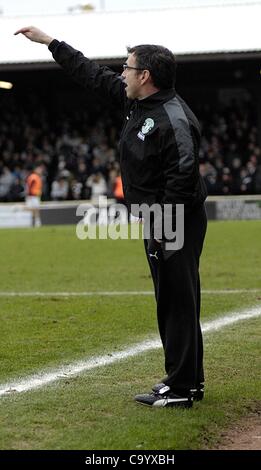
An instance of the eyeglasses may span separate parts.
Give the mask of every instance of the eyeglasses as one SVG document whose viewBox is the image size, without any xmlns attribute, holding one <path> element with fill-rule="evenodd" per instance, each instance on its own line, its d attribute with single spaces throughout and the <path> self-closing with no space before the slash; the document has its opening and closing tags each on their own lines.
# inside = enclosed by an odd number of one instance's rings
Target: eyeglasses
<svg viewBox="0 0 261 470">
<path fill-rule="evenodd" d="M 125 63 L 124 65 L 123 63 L 123 70 L 129 69 L 138 70 L 145 70 L 142 68 L 129 66 Z"/>
</svg>

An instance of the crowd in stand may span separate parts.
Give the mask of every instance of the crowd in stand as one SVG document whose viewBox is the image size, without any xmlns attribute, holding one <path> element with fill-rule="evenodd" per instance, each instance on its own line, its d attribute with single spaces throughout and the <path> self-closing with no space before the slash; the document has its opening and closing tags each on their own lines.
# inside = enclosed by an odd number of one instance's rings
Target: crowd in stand
<svg viewBox="0 0 261 470">
<path fill-rule="evenodd" d="M 84 109 L 50 116 L 44 106 L 36 106 L 34 112 L 19 107 L 13 97 L 0 96 L 1 115 L 0 128 L 0 202 L 14 202 L 23 201 L 25 197 L 25 181 L 33 166 L 40 161 L 44 164 L 44 187 L 42 199 L 58 201 L 88 199 L 103 195 L 120 198 L 119 183 L 118 143 L 120 129 L 119 120 L 113 120 L 107 112 L 100 113 L 99 117 L 92 122 L 92 118 Z M 261 149 L 258 142 L 257 120 L 250 103 L 235 104 L 218 109 L 205 106 L 195 111 L 201 122 L 202 134 L 202 141 L 200 153 L 200 170 L 204 178 L 210 195 L 251 194 L 261 193 Z"/>
<path fill-rule="evenodd" d="M 250 102 L 241 105 L 234 103 L 217 111 L 205 106 L 205 108 L 200 115 L 204 118 L 201 120 L 202 134 L 202 138 L 200 156 L 200 171 L 203 176 L 210 195 L 256 194 L 261 193 L 261 148 L 258 141 L 257 117 Z"/>
</svg>

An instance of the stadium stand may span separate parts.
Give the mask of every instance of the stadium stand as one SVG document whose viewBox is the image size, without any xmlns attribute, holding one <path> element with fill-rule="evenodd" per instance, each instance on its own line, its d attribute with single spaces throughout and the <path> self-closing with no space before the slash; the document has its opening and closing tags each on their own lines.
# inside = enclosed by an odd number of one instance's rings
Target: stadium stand
<svg viewBox="0 0 261 470">
<path fill-rule="evenodd" d="M 96 113 L 98 119 L 91 122 L 92 117 L 85 109 L 56 113 L 49 119 L 48 108 L 39 102 L 39 97 L 31 95 L 26 107 L 18 103 L 13 95 L 1 96 L 1 108 L 3 112 L 0 127 L 0 202 L 22 201 L 25 195 L 24 190 L 26 177 L 34 164 L 40 161 L 45 164 L 43 200 L 68 200 L 85 199 L 102 194 L 112 197 L 118 171 L 117 151 L 120 128 L 120 119 L 113 120 L 107 115 Z M 200 168 L 210 195 L 227 194 L 258 194 L 261 190 L 261 150 L 259 146 L 255 112 L 250 101 L 239 104 L 233 103 L 229 106 L 214 110 L 208 105 L 196 110 L 201 122 L 202 132 L 201 159 Z"/>
</svg>

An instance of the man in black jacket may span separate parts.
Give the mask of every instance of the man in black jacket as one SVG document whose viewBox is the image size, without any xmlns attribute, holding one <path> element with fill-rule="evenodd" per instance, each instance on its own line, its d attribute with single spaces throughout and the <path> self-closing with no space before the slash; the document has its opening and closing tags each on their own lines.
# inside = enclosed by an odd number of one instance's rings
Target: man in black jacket
<svg viewBox="0 0 261 470">
<path fill-rule="evenodd" d="M 145 393 L 134 397 L 138 403 L 159 407 L 191 407 L 194 399 L 202 400 L 204 392 L 203 349 L 200 321 L 200 293 L 199 260 L 203 245 L 207 224 L 204 203 L 206 196 L 206 190 L 200 174 L 198 157 L 200 141 L 200 129 L 197 119 L 185 102 L 177 95 L 174 87 L 176 66 L 175 58 L 171 51 L 161 46 L 149 45 L 141 45 L 128 49 L 128 56 L 121 75 L 88 59 L 80 52 L 63 42 L 56 40 L 34 27 L 19 29 L 15 34 L 21 33 L 31 40 L 47 45 L 57 63 L 75 80 L 87 88 L 114 101 L 122 108 L 125 118 L 120 140 L 120 161 L 125 199 L 131 211 L 134 205 L 146 204 L 150 207 L 156 204 L 163 209 L 163 213 L 157 213 L 150 228 L 150 237 L 145 242 L 146 253 L 154 284 L 157 307 L 158 324 L 165 355 L 165 367 L 167 375 L 161 382 L 153 386 L 151 393 Z M 168 205 L 172 207 L 171 229 L 177 228 L 175 224 L 176 207 L 180 203 L 184 208 L 184 242 L 182 247 L 169 249 L 166 238 L 157 236 L 159 227 L 166 222 L 164 218 L 164 208 Z"/>
</svg>

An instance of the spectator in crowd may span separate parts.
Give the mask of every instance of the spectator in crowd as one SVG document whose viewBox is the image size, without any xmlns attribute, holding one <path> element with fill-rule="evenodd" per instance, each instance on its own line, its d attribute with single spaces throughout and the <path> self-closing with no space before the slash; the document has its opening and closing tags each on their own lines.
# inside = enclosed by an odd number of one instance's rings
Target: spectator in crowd
<svg viewBox="0 0 261 470">
<path fill-rule="evenodd" d="M 80 200 L 83 188 L 83 184 L 75 179 L 73 179 L 71 180 L 69 196 L 69 199 L 74 200 Z"/>
<path fill-rule="evenodd" d="M 9 195 L 13 184 L 15 179 L 15 177 L 7 166 L 3 166 L 0 176 L 0 200 L 1 202 L 5 202 L 9 200 L 10 199 Z"/>
<path fill-rule="evenodd" d="M 10 202 L 20 202 L 24 201 L 25 195 L 25 188 L 23 184 L 22 180 L 20 176 L 16 176 L 12 185 L 9 192 L 9 198 Z"/>
<path fill-rule="evenodd" d="M 91 198 L 94 199 L 98 198 L 99 196 L 103 196 L 107 195 L 107 185 L 105 179 L 100 171 L 92 175 L 87 179 L 86 186 L 90 188 L 91 190 Z"/>
<path fill-rule="evenodd" d="M 68 199 L 69 187 L 68 180 L 62 175 L 52 182 L 51 195 L 52 200 L 61 201 Z"/>
</svg>

